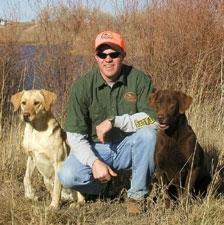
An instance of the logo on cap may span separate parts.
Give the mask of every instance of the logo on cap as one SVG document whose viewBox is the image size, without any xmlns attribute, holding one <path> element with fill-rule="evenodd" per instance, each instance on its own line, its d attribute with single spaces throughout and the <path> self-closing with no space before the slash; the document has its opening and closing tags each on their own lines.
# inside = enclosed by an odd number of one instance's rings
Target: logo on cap
<svg viewBox="0 0 224 225">
<path fill-rule="evenodd" d="M 95 49 L 97 49 L 100 45 L 105 44 L 113 44 L 118 46 L 122 49 L 124 49 L 125 46 L 124 41 L 120 35 L 120 34 L 110 31 L 104 31 L 97 35 L 97 36 L 95 40 Z"/>
<path fill-rule="evenodd" d="M 107 32 L 108 33 L 104 33 L 101 35 L 101 39 L 113 39 L 113 35 L 112 34 Z"/>
</svg>

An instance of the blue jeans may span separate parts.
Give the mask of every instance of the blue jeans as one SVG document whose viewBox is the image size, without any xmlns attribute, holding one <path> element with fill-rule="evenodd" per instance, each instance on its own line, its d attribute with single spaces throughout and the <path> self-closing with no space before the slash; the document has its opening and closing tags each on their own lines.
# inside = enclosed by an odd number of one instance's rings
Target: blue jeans
<svg viewBox="0 0 224 225">
<path fill-rule="evenodd" d="M 149 186 L 154 169 L 154 152 L 156 140 L 156 125 L 149 125 L 124 138 L 120 143 L 114 144 L 106 144 L 96 143 L 92 145 L 93 150 L 98 157 L 100 159 L 107 164 L 116 171 L 122 170 L 126 170 L 131 169 L 132 171 L 131 185 L 128 191 L 128 197 L 135 199 L 140 199 L 144 197 L 148 192 Z M 102 183 L 97 180 L 94 180 L 91 168 L 88 166 L 81 164 L 75 156 L 71 153 L 65 161 L 62 167 L 58 173 L 59 178 L 62 184 L 66 188 L 71 188 L 81 192 L 82 193 L 97 195 L 103 192 L 105 188 L 105 184 Z"/>
</svg>

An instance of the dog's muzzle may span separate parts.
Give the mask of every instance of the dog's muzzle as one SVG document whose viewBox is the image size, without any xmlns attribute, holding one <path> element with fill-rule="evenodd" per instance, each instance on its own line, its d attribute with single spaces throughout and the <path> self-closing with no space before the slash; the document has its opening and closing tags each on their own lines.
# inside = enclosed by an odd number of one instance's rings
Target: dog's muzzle
<svg viewBox="0 0 224 225">
<path fill-rule="evenodd" d="M 159 128 L 164 130 L 169 128 L 169 123 L 167 122 L 167 118 L 163 115 L 158 114 L 157 116 L 157 120 Z"/>
<path fill-rule="evenodd" d="M 25 113 L 24 111 L 23 116 L 24 121 L 29 122 L 30 120 L 30 113 L 26 112 Z"/>
</svg>

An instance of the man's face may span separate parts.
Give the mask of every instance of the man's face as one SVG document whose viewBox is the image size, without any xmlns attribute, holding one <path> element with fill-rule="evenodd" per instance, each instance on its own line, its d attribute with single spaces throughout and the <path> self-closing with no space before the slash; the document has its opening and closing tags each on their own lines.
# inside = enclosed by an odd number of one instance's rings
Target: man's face
<svg viewBox="0 0 224 225">
<path fill-rule="evenodd" d="M 116 81 L 116 80 L 120 74 L 122 63 L 125 56 L 125 52 L 120 49 L 120 48 L 115 46 L 113 47 L 107 45 L 103 45 L 101 46 L 100 46 L 96 52 L 96 53 L 95 57 L 99 67 L 101 74 L 102 75 L 104 80 L 107 81 L 111 82 L 112 81 Z"/>
</svg>

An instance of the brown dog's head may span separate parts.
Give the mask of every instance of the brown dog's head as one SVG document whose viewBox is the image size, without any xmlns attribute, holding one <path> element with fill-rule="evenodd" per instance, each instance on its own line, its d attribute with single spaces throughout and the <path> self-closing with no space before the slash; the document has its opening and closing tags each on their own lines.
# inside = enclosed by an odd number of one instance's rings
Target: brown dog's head
<svg viewBox="0 0 224 225">
<path fill-rule="evenodd" d="M 57 95 L 52 92 L 45 90 L 41 89 L 43 90 L 26 90 L 19 92 L 15 94 L 11 97 L 11 101 L 14 107 L 14 111 L 17 111 L 20 107 L 21 111 L 21 119 L 27 122 L 31 122 L 36 119 L 42 117 L 40 116 L 44 114 L 49 111 L 50 111 L 51 107 L 54 103 L 56 100 L 56 96 Z"/>
<path fill-rule="evenodd" d="M 180 114 L 184 114 L 187 109 L 188 109 L 192 102 L 192 97 L 189 96 L 183 93 L 178 91 L 164 90 L 158 90 L 149 97 L 149 105 L 156 111 L 157 115 L 157 120 L 161 129 L 166 129 L 170 127 L 171 125 L 175 123 L 178 118 Z"/>
</svg>

